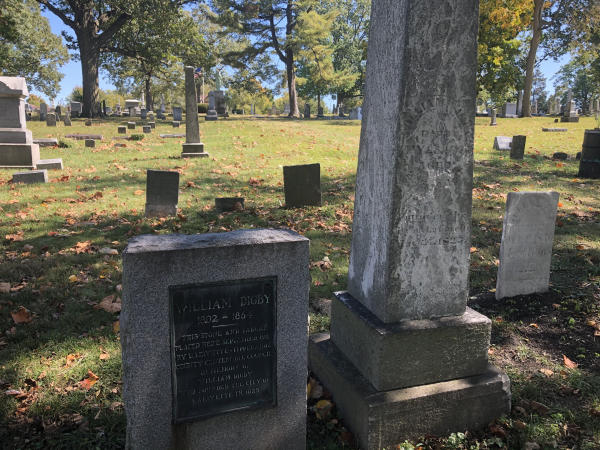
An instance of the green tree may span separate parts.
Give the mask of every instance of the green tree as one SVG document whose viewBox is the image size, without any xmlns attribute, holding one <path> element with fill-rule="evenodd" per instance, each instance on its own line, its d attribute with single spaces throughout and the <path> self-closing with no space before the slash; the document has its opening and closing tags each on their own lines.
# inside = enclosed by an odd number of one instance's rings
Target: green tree
<svg viewBox="0 0 600 450">
<path fill-rule="evenodd" d="M 171 4 L 159 14 L 133 18 L 117 32 L 106 49 L 103 59 L 103 65 L 112 81 L 121 88 L 128 84 L 143 85 L 147 109 L 154 110 L 154 95 L 153 82 L 161 80 L 168 82 L 173 82 L 174 72 L 182 72 L 182 65 L 189 65 L 205 67 L 209 65 L 209 48 L 190 13 L 175 5 Z M 181 78 L 178 73 L 175 78 Z"/>
<path fill-rule="evenodd" d="M 224 27 L 234 40 L 243 40 L 247 43 L 242 50 L 235 50 L 228 53 L 226 62 L 236 61 L 237 65 L 248 62 L 260 55 L 273 51 L 279 60 L 285 65 L 286 75 L 286 82 L 290 107 L 290 117 L 298 117 L 299 113 L 296 86 L 297 54 L 299 50 L 297 36 L 298 18 L 301 13 L 313 10 L 318 0 L 209 0 L 214 13 L 213 20 L 220 25 Z"/>
<path fill-rule="evenodd" d="M 585 56 L 577 56 L 568 63 L 562 66 L 556 76 L 555 85 L 557 89 L 565 93 L 571 89 L 573 97 L 579 107 L 588 113 L 590 110 L 590 102 L 594 95 L 600 93 L 600 81 L 595 75 L 593 66 Z"/>
<path fill-rule="evenodd" d="M 52 33 L 48 20 L 42 16 L 38 4 L 32 0 L 3 0 L 0 4 L 0 75 L 25 77 L 28 85 L 50 97 L 55 98 L 59 88 L 59 84 L 63 76 L 59 70 L 69 59 L 67 50 L 60 37 Z"/>
</svg>

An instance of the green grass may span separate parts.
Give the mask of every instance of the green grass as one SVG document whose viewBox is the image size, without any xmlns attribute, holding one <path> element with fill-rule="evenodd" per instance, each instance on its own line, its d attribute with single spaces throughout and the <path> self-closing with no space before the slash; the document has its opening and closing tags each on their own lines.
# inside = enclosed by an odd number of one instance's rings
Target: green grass
<svg viewBox="0 0 600 450">
<path fill-rule="evenodd" d="M 311 238 L 311 263 L 329 257 L 333 267 L 324 271 L 313 265 L 310 297 L 312 306 L 346 286 L 360 126 L 357 122 L 232 119 L 201 123 L 202 138 L 210 158 L 180 160 L 183 139 L 160 139 L 159 133 L 185 133 L 184 128 L 173 129 L 169 123 L 157 121 L 157 129 L 140 141 L 116 141 L 118 120 L 87 126 L 75 119 L 72 127 L 49 128 L 39 122 L 27 123 L 35 137 L 58 137 L 71 147 L 41 149 L 42 158 L 63 158 L 65 171 L 49 171 L 50 184 L 25 186 L 9 184 L 13 170 L 0 170 L 0 238 L 4 242 L 0 261 L 0 282 L 9 282 L 15 291 L 0 297 L 0 442 L 9 447 L 111 448 L 124 446 L 124 416 L 121 401 L 120 337 L 115 328 L 116 315 L 94 308 L 105 296 L 117 294 L 121 279 L 121 257 L 102 255 L 97 250 L 106 246 L 122 252 L 131 236 L 145 234 L 222 232 L 241 228 L 286 227 Z M 476 249 L 471 258 L 471 295 L 487 293 L 494 288 L 506 192 L 555 189 L 561 196 L 552 267 L 552 284 L 560 309 L 560 324 L 572 317 L 572 339 L 585 329 L 585 321 L 598 315 L 597 303 L 600 298 L 600 180 L 577 180 L 578 161 L 555 162 L 548 158 L 559 150 L 574 156 L 581 148 L 584 130 L 596 126 L 590 117 L 577 124 L 559 124 L 570 129 L 567 133 L 542 133 L 540 128 L 555 126 L 552 118 L 498 119 L 498 127 L 488 127 L 489 119 L 477 119 L 475 145 L 473 245 Z M 516 432 L 509 423 L 517 416 L 506 418 L 509 436 L 503 440 L 513 446 L 534 438 L 542 445 L 568 442 L 565 425 L 580 429 L 576 441 L 582 448 L 600 446 L 600 423 L 589 411 L 600 406 L 600 383 L 590 367 L 597 367 L 600 349 L 587 347 L 568 357 L 582 364 L 564 380 L 556 366 L 554 379 L 532 375 L 533 367 L 557 363 L 553 355 L 533 357 L 540 349 L 523 338 L 516 347 L 510 340 L 522 335 L 522 308 L 506 303 L 485 313 L 504 320 L 494 324 L 494 336 L 507 337 L 493 346 L 501 356 L 518 347 L 516 359 L 498 357 L 495 362 L 510 372 L 516 403 L 546 395 L 552 413 L 527 420 L 527 429 Z M 282 165 L 321 163 L 323 207 L 284 209 Z M 179 216 L 165 219 L 144 219 L 146 169 L 179 170 L 180 178 Z M 525 160 L 512 162 L 505 153 L 492 150 L 494 135 L 528 135 Z M 220 214 L 214 211 L 214 197 L 245 196 L 245 211 Z M 70 133 L 93 133 L 105 136 L 94 149 L 85 148 L 83 142 L 63 138 Z M 577 402 L 551 394 L 557 385 L 580 386 Z M 14 324 L 10 312 L 22 305 L 34 314 L 31 324 Z M 311 318 L 311 332 L 328 330 L 330 318 L 314 311 Z M 322 438 L 324 427 L 317 433 L 312 426 L 309 438 L 312 449 L 336 444 Z M 79 384 L 91 370 L 100 379 L 87 392 Z M 487 434 L 464 438 L 487 447 L 497 437 Z M 10 388 L 25 392 L 21 399 L 2 394 Z M 456 436 L 441 442 L 447 447 L 456 446 Z M 77 355 L 75 363 L 67 367 L 67 355 Z M 14 234 L 18 240 L 3 239 Z M 113 146 L 125 142 L 124 149 Z"/>
</svg>

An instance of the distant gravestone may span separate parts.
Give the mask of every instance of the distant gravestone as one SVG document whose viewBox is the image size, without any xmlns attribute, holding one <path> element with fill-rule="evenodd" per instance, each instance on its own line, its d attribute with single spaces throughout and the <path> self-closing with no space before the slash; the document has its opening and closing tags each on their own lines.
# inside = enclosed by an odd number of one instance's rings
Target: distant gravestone
<svg viewBox="0 0 600 450">
<path fill-rule="evenodd" d="M 565 105 L 561 119 L 561 122 L 579 122 L 579 117 L 577 111 L 576 103 L 573 99 L 572 91 L 569 90 L 566 104 Z"/>
<path fill-rule="evenodd" d="M 222 197 L 220 198 L 215 198 L 215 209 L 221 212 L 236 211 L 240 211 L 244 209 L 244 198 L 240 197 Z"/>
<path fill-rule="evenodd" d="M 57 105 L 55 108 L 55 113 L 57 121 L 60 121 L 61 119 L 62 109 L 60 105 Z"/>
<path fill-rule="evenodd" d="M 180 126 L 180 122 L 178 121 L 172 121 L 172 127 L 175 128 L 179 128 Z"/>
<path fill-rule="evenodd" d="M 518 117 L 517 112 L 517 104 L 515 103 L 507 103 L 503 106 L 502 117 L 505 118 L 516 118 Z"/>
<path fill-rule="evenodd" d="M 285 201 L 286 207 L 321 206 L 320 163 L 290 166 L 283 166 Z"/>
<path fill-rule="evenodd" d="M 506 151 L 511 149 L 512 141 L 512 137 L 502 136 L 496 136 L 494 139 L 494 143 L 493 147 L 495 150 L 499 150 Z"/>
<path fill-rule="evenodd" d="M 288 103 L 287 102 L 284 106 L 283 115 L 289 115 L 290 113 L 290 104 Z"/>
<path fill-rule="evenodd" d="M 147 125 L 151 127 L 153 129 L 157 128 L 156 127 L 156 122 L 152 121 L 148 122 Z"/>
<path fill-rule="evenodd" d="M 277 109 L 275 105 L 273 105 L 271 109 L 271 115 L 277 115 Z"/>
<path fill-rule="evenodd" d="M 145 217 L 159 217 L 172 216 L 176 215 L 177 211 L 179 188 L 179 173 L 174 171 L 147 170 L 146 198 Z"/>
<path fill-rule="evenodd" d="M 510 151 L 510 158 L 519 160 L 523 159 L 525 150 L 526 142 L 526 136 L 522 135 L 513 136 Z"/>
<path fill-rule="evenodd" d="M 127 128 L 130 129 L 135 129 L 136 127 L 136 122 L 127 122 Z"/>
<path fill-rule="evenodd" d="M 46 121 L 48 110 L 47 104 L 46 104 L 42 102 L 40 105 L 40 121 Z"/>
<path fill-rule="evenodd" d="M 71 118 L 69 113 L 67 112 L 64 117 L 64 121 L 63 122 L 65 126 L 72 126 Z"/>
<path fill-rule="evenodd" d="M 319 106 L 318 109 L 317 114 L 317 118 L 323 118 L 324 116 L 324 111 L 322 106 Z"/>
<path fill-rule="evenodd" d="M 216 110 L 218 115 L 222 117 L 226 117 L 228 116 L 226 103 L 224 92 L 220 90 L 216 90 L 218 91 L 214 91 L 215 107 Z"/>
<path fill-rule="evenodd" d="M 310 104 L 308 103 L 306 103 L 304 109 L 304 118 L 306 119 L 310 119 L 311 115 L 311 111 Z"/>
<path fill-rule="evenodd" d="M 57 125 L 57 119 L 55 113 L 48 113 L 46 117 L 46 124 L 47 126 L 56 127 Z"/>
<path fill-rule="evenodd" d="M 542 128 L 542 131 L 545 132 L 566 132 L 569 130 L 566 128 Z"/>
<path fill-rule="evenodd" d="M 176 106 L 174 107 L 173 108 L 173 120 L 176 121 L 181 122 L 182 120 L 182 111 L 183 111 L 181 107 Z"/>
<path fill-rule="evenodd" d="M 35 138 L 37 139 L 33 139 L 33 143 L 39 145 L 39 147 L 53 147 L 58 145 L 58 139 L 56 138 Z"/>
<path fill-rule="evenodd" d="M 71 115 L 74 117 L 79 117 L 81 114 L 82 110 L 82 106 L 80 102 L 72 101 L 71 103 L 70 101 Z"/>
<path fill-rule="evenodd" d="M 208 95 L 209 100 L 207 114 L 206 112 L 205 119 L 207 121 L 214 121 L 218 120 L 218 113 L 216 109 L 216 106 L 215 91 L 210 91 Z"/>
<path fill-rule="evenodd" d="M 143 125 L 142 129 L 143 133 L 147 134 L 152 132 L 152 130 L 151 126 L 147 125 Z"/>
<path fill-rule="evenodd" d="M 508 192 L 502 235 L 496 293 L 497 299 L 519 295 L 546 292 L 549 287 L 550 268 L 556 216 L 559 196 L 558 192 Z"/>
<path fill-rule="evenodd" d="M 15 183 L 33 184 L 38 183 L 47 183 L 48 179 L 47 170 L 32 170 L 30 171 L 13 173 L 12 182 Z"/>
<path fill-rule="evenodd" d="M 132 238 L 123 254 L 123 304 L 120 319 L 123 377 L 123 401 L 127 423 L 126 449 L 271 449 L 306 450 L 307 317 L 309 284 L 309 240 L 295 233 L 285 230 L 239 230 L 234 232 L 191 235 L 145 235 Z"/>
<path fill-rule="evenodd" d="M 56 158 L 54 159 L 49 159 L 39 160 L 37 164 L 36 165 L 36 169 L 39 170 L 62 170 L 63 168 L 63 163 L 62 158 Z"/>
<path fill-rule="evenodd" d="M 600 179 L 600 130 L 597 129 L 593 130 L 585 130 L 578 175 L 583 178 Z"/>
<path fill-rule="evenodd" d="M 95 146 L 95 140 L 93 139 L 85 139 L 85 147 L 92 148 L 96 147 Z"/>
<path fill-rule="evenodd" d="M 140 112 L 141 118 L 141 119 L 146 120 L 148 115 L 148 112 L 146 108 L 141 108 Z"/>
<path fill-rule="evenodd" d="M 524 95 L 523 91 L 519 91 L 519 94 L 517 106 L 517 116 L 520 117 L 522 116 L 522 112 Z"/>
<path fill-rule="evenodd" d="M 184 66 L 185 73 L 186 111 L 186 141 L 183 145 L 181 156 L 182 158 L 199 157 L 208 157 L 208 153 L 204 151 L 204 145 L 200 139 L 197 100 L 197 94 L 194 73 L 194 68 L 191 66 Z"/>
<path fill-rule="evenodd" d="M 118 126 L 118 134 L 126 134 L 127 132 L 127 126 Z"/>
<path fill-rule="evenodd" d="M 492 107 L 491 114 L 490 126 L 497 126 L 497 118 L 496 109 Z"/>
</svg>

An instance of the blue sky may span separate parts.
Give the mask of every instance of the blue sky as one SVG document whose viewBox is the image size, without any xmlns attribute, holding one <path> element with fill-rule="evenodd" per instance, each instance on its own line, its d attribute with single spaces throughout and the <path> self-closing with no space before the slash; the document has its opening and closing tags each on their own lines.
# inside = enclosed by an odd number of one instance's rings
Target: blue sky
<svg viewBox="0 0 600 450">
<path fill-rule="evenodd" d="M 75 86 L 81 86 L 82 81 L 80 61 L 71 61 L 60 69 L 65 75 L 61 83 L 61 89 L 56 100 L 61 103 L 72 91 Z M 552 78 L 559 69 L 561 65 L 565 64 L 569 60 L 567 55 L 557 62 L 551 61 L 544 61 L 540 66 L 542 72 L 547 79 L 547 90 L 550 94 L 553 90 L 553 83 Z M 60 35 L 61 31 L 69 31 L 70 29 L 65 26 L 59 18 L 46 11 L 41 14 L 48 18 L 53 33 Z M 102 71 L 100 71 L 100 89 L 113 89 L 114 87 L 103 75 Z M 44 96 L 38 92 L 32 91 L 39 95 Z"/>
</svg>

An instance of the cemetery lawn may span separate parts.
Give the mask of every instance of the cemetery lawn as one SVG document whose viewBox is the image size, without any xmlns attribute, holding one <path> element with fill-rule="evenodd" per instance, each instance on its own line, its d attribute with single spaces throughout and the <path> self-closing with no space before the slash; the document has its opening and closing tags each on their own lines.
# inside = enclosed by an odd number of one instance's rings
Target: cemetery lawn
<svg viewBox="0 0 600 450">
<path fill-rule="evenodd" d="M 222 232 L 242 228 L 284 227 L 293 229 L 311 239 L 311 333 L 329 330 L 328 311 L 333 291 L 345 289 L 350 248 L 355 178 L 360 129 L 357 121 L 291 121 L 283 119 L 233 119 L 199 123 L 209 159 L 179 159 L 184 138 L 162 139 L 158 133 L 185 133 L 184 127 L 176 129 L 158 120 L 156 129 L 140 141 L 113 140 L 120 122 L 109 120 L 87 127 L 77 118 L 71 127 L 50 128 L 39 122 L 27 122 L 35 137 L 58 137 L 67 148 L 41 148 L 42 158 L 63 158 L 64 171 L 49 171 L 50 183 L 26 186 L 9 183 L 14 170 L 0 170 L 0 442 L 4 448 L 118 448 L 124 446 L 125 430 L 122 396 L 118 311 L 120 307 L 121 255 L 132 235 L 147 234 Z M 498 127 L 489 127 L 487 118 L 476 119 L 470 305 L 493 320 L 490 360 L 509 374 L 513 396 L 513 413 L 482 430 L 406 443 L 402 449 L 420 444 L 427 448 L 522 448 L 527 442 L 539 444 L 541 448 L 600 448 L 600 185 L 600 180 L 577 179 L 578 162 L 573 158 L 581 148 L 584 130 L 596 127 L 594 119 L 582 118 L 580 123 L 555 124 L 551 118 L 498 119 Z M 495 301 L 494 292 L 506 192 L 551 189 L 561 193 L 552 261 L 551 289 L 550 293 Z M 352 437 L 335 417 L 335 402 L 313 382 L 308 415 L 308 444 L 310 448 L 352 447 Z M 282 165 L 320 162 L 324 206 L 284 209 Z M 162 219 L 144 219 L 146 169 L 178 170 L 180 174 L 179 215 Z M 525 160 L 511 161 L 507 153 L 492 150 L 494 135 L 527 135 Z M 214 211 L 214 197 L 246 197 L 246 210 L 220 214 Z M 102 134 L 104 139 L 92 149 L 84 147 L 84 142 L 63 138 L 68 133 Z M 567 133 L 542 133 L 541 127 L 567 127 Z M 552 161 L 552 154 L 561 151 L 571 155 L 567 161 Z"/>
</svg>

